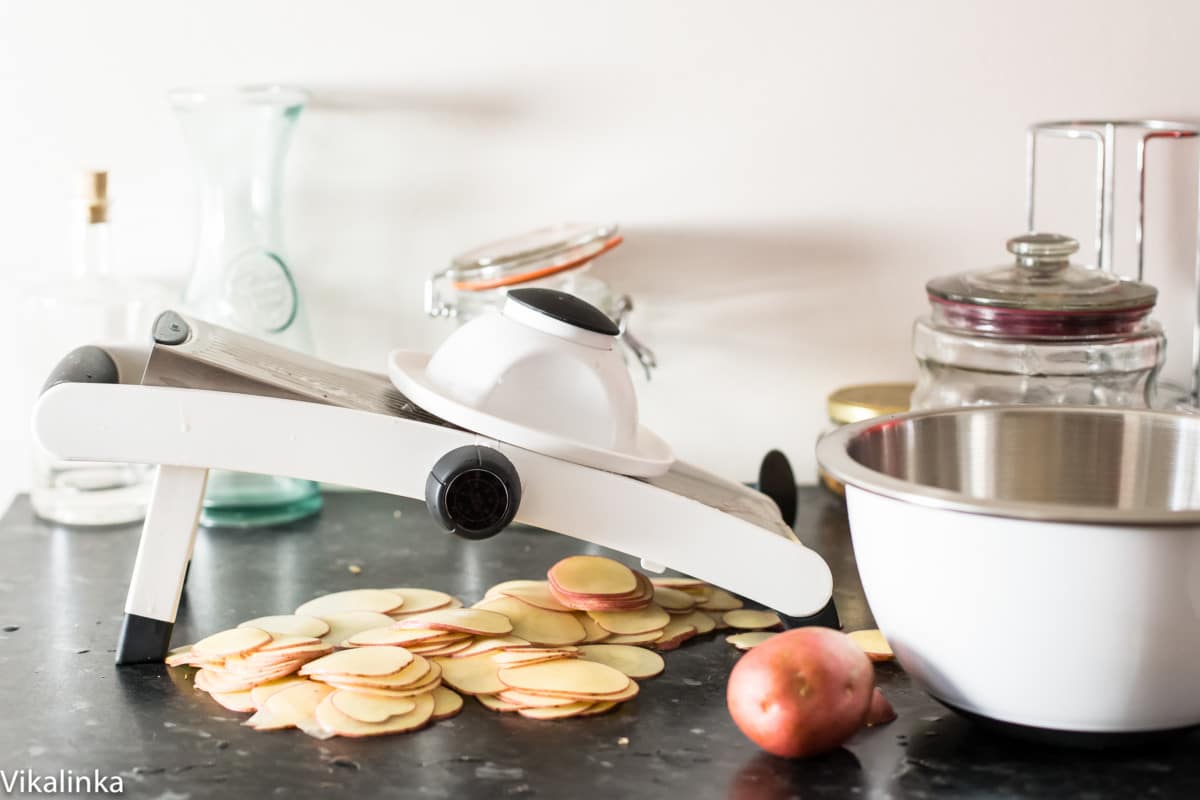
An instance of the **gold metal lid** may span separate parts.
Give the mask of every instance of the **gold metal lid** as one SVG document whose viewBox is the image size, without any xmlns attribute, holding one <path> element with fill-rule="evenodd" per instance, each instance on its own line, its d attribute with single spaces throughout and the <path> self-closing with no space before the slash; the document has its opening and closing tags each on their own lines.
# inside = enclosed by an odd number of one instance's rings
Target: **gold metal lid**
<svg viewBox="0 0 1200 800">
<path fill-rule="evenodd" d="M 827 399 L 827 410 L 829 419 L 838 424 L 849 424 L 889 414 L 906 412 L 910 407 L 910 397 L 915 387 L 914 383 L 904 383 L 898 382 L 866 384 L 843 387 L 830 394 Z"/>
<path fill-rule="evenodd" d="M 107 171 L 86 171 L 83 176 L 83 192 L 87 207 L 88 224 L 100 224 L 108 221 L 108 198 L 107 193 L 108 175 Z"/>
</svg>

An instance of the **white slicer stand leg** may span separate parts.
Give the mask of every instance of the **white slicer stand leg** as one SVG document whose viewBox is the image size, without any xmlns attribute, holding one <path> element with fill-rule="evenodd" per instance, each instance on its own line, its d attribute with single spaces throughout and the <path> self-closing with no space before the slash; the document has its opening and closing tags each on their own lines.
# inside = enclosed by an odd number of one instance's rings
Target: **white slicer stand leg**
<svg viewBox="0 0 1200 800">
<path fill-rule="evenodd" d="M 167 654 L 186 572 L 192 553 L 208 469 L 163 465 L 158 468 L 150 504 L 144 524 L 125 607 L 125 617 L 119 640 L 116 659 L 116 664 L 160 663 Z"/>
</svg>

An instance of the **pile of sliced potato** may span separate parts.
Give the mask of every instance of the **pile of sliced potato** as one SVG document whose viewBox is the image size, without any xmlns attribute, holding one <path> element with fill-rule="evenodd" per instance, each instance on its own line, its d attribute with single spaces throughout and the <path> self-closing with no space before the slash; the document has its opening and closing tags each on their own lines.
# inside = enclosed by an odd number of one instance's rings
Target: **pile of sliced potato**
<svg viewBox="0 0 1200 800">
<path fill-rule="evenodd" d="M 298 728 L 316 737 L 358 737 L 412 731 L 459 712 L 464 694 L 476 697 L 486 708 L 544 720 L 601 714 L 638 695 L 638 682 L 663 672 L 664 658 L 648 649 L 672 650 L 689 638 L 725 627 L 751 631 L 738 636 L 765 637 L 764 629 L 783 627 L 775 612 L 742 609 L 742 601 L 727 592 L 690 578 L 650 578 L 609 558 L 576 555 L 554 564 L 544 581 L 515 579 L 492 586 L 481 601 L 468 608 L 449 594 L 422 588 L 360 589 L 324 595 L 302 604 L 294 614 L 260 617 L 171 653 L 168 665 L 200 667 L 194 684 L 231 711 L 254 712 L 245 724 L 260 730 Z"/>
</svg>

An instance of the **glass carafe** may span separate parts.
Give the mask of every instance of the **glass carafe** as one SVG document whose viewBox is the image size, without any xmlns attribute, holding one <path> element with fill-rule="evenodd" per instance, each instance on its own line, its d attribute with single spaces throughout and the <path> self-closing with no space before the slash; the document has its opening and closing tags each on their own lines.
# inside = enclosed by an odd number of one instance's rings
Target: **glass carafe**
<svg viewBox="0 0 1200 800">
<path fill-rule="evenodd" d="M 298 289 L 282 245 L 281 192 L 283 165 L 293 129 L 308 97 L 299 89 L 276 86 L 217 89 L 180 89 L 169 94 L 196 168 L 199 214 L 195 263 L 184 297 L 185 308 L 199 317 L 294 350 L 312 352 L 312 341 Z M 214 470 L 210 474 L 200 524 L 248 527 L 286 522 L 317 512 L 321 506 L 319 487 L 313 481 Z"/>
</svg>

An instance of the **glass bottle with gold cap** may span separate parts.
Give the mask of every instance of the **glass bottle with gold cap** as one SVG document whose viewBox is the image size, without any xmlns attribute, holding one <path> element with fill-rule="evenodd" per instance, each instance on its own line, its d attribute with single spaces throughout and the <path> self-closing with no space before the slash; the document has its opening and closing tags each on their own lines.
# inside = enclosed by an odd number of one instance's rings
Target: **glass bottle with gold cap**
<svg viewBox="0 0 1200 800">
<path fill-rule="evenodd" d="M 107 171 L 90 171 L 83 176 L 84 200 L 80 215 L 82 225 L 76 235 L 76 254 L 70 275 L 47 276 L 47 280 L 26 295 L 23 315 L 28 337 L 27 371 L 43 378 L 61 355 L 86 342 L 115 345 L 145 342 L 154 317 L 175 301 L 175 295 L 163 286 L 117 274 L 114 270 Z M 67 525 L 94 526 L 136 522 L 144 517 L 152 478 L 152 467 L 134 464 L 56 461 L 34 445 L 31 501 L 38 516 Z"/>
<path fill-rule="evenodd" d="M 836 390 L 827 397 L 827 414 L 832 427 L 838 427 L 890 414 L 901 413 L 909 410 L 914 383 L 889 382 L 846 386 Z M 844 495 L 844 485 L 818 467 L 819 478 L 826 488 L 838 495 Z"/>
</svg>

